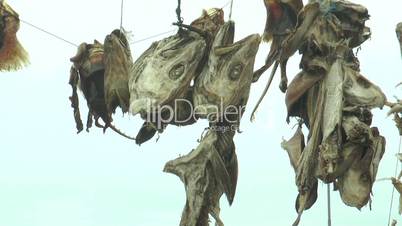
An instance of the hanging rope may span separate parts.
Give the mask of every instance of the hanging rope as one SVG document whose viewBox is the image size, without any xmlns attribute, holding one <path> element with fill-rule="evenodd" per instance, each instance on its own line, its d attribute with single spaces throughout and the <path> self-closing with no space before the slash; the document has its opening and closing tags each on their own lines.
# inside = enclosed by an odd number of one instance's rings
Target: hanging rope
<svg viewBox="0 0 402 226">
<path fill-rule="evenodd" d="M 230 8 L 229 21 L 230 21 L 232 17 L 233 7 L 233 1 L 235 0 L 231 0 L 230 4 Z"/>
<path fill-rule="evenodd" d="M 389 212 L 388 221 L 387 226 L 389 226 L 391 222 L 391 218 L 393 206 L 394 196 L 395 191 L 395 187 L 393 186 L 391 198 Z M 397 159 L 396 162 L 394 176 L 396 179 L 397 175 L 398 165 L 399 159 Z M 398 151 L 398 153 L 402 153 L 401 152 L 402 136 L 400 136 Z"/>
<path fill-rule="evenodd" d="M 124 0 L 121 0 L 121 10 L 120 25 L 120 29 L 122 32 L 123 28 L 123 20 L 124 6 Z"/>
<path fill-rule="evenodd" d="M 327 187 L 327 203 L 328 207 L 327 205 L 328 211 L 328 226 L 331 226 L 332 225 L 331 214 L 331 197 L 330 193 L 331 191 L 330 184 L 328 184 Z"/>
<path fill-rule="evenodd" d="M 20 19 L 19 19 L 21 22 L 34 28 L 55 38 L 71 45 L 75 47 L 78 47 L 78 45 L 59 36 L 46 30 L 32 24 L 24 20 Z"/>
<path fill-rule="evenodd" d="M 181 0 L 178 0 L 178 5 L 176 11 L 177 18 L 178 22 L 177 23 L 178 25 L 182 25 L 183 23 L 183 18 L 181 16 Z"/>
<path fill-rule="evenodd" d="M 230 0 L 229 1 L 225 3 L 226 4 L 222 6 L 221 9 L 224 9 L 230 5 L 232 1 Z"/>
</svg>

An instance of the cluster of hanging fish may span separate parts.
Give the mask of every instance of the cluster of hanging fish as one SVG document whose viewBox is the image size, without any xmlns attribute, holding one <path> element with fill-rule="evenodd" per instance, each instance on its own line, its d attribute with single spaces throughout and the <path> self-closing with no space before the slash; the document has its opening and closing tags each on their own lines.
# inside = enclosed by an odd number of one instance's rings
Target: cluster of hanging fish
<svg viewBox="0 0 402 226">
<path fill-rule="evenodd" d="M 223 224 L 219 217 L 219 200 L 224 193 L 231 205 L 234 199 L 237 181 L 237 160 L 233 138 L 236 132 L 233 128 L 238 128 L 243 111 L 238 114 L 233 113 L 226 117 L 230 105 L 242 110 L 247 102 L 253 77 L 255 59 L 261 39 L 257 33 L 234 43 L 235 25 L 233 21 L 225 22 L 223 10 L 214 8 L 203 12 L 202 16 L 188 25 L 178 24 L 180 28 L 176 34 L 154 43 L 133 63 L 125 33 L 117 29 L 107 36 L 103 44 L 96 40 L 93 44 L 84 43 L 79 46 L 77 54 L 70 60 L 74 63 L 71 69 L 70 83 L 73 89 L 71 100 L 78 132 L 82 131 L 84 127 L 80 117 L 77 89 L 82 90 L 89 109 L 87 124 L 87 130 L 91 127 L 94 118 L 97 126 L 104 129 L 111 128 L 122 135 L 127 136 L 113 126 L 112 116 L 118 106 L 125 112 L 140 116 L 145 122 L 135 139 L 137 144 L 141 144 L 152 138 L 157 132 L 161 133 L 169 125 L 184 126 L 193 124 L 200 119 L 209 120 L 211 128 L 228 128 L 221 130 L 210 129 L 200 141 L 198 147 L 189 154 L 167 163 L 163 171 L 175 174 L 186 184 L 187 200 L 180 225 L 185 226 L 208 225 L 209 215 L 213 216 L 219 226 Z M 166 106 L 176 109 L 174 113 L 166 110 Z M 159 117 L 172 119 L 167 122 Z M 185 104 L 177 100 L 187 100 Z"/>
<path fill-rule="evenodd" d="M 28 54 L 18 40 L 17 33 L 20 27 L 20 21 L 18 13 L 13 10 L 4 0 L 1 0 L 0 3 L 0 71 L 13 71 L 18 70 L 29 64 Z"/>
<path fill-rule="evenodd" d="M 267 19 L 263 40 L 273 43 L 264 66 L 254 72 L 254 63 L 261 39 L 257 33 L 234 43 L 235 25 L 233 21 L 225 22 L 223 10 L 215 8 L 203 12 L 201 17 L 186 26 L 180 20 L 178 33 L 154 43 L 134 62 L 125 32 L 121 29 L 113 30 L 102 43 L 96 40 L 92 44 L 82 43 L 78 48 L 77 54 L 71 58 L 70 84 L 72 88 L 71 103 L 78 133 L 84 129 L 79 108 L 78 90 L 82 91 L 89 109 L 86 124 L 87 132 L 93 123 L 104 131 L 108 128 L 127 138 L 135 140 L 139 145 L 149 140 L 157 133 L 162 133 L 168 125 L 183 126 L 191 125 L 202 119 L 209 120 L 210 128 L 200 141 L 198 147 L 185 156 L 168 162 L 163 171 L 177 175 L 185 185 L 187 198 L 180 225 L 185 226 L 209 225 L 209 215 L 215 219 L 216 225 L 223 226 L 219 213 L 219 200 L 224 193 L 229 203 L 233 203 L 236 189 L 238 166 L 234 138 L 248 100 L 251 84 L 258 81 L 261 75 L 273 65 L 272 73 L 267 86 L 257 105 L 256 109 L 267 92 L 279 65 L 281 73 L 280 90 L 285 93 L 288 118 L 297 117 L 300 123 L 295 135 L 281 145 L 287 151 L 296 175 L 296 183 L 299 193 L 296 200 L 297 219 L 293 225 L 298 225 L 302 213 L 313 206 L 317 199 L 318 180 L 334 185 L 345 204 L 360 209 L 371 201 L 372 188 L 385 147 L 385 138 L 380 135 L 378 128 L 372 126 L 372 109 L 389 106 L 402 135 L 402 102 L 388 103 L 382 90 L 359 73 L 359 62 L 353 51 L 370 37 L 370 29 L 364 25 L 369 18 L 367 8 L 345 0 L 329 1 L 311 1 L 304 6 L 302 0 L 264 0 L 267 11 Z M 18 70 L 29 63 L 28 55 L 16 37 L 20 22 L 18 14 L 4 2 L 0 0 L 0 71 Z M 134 139 L 113 126 L 113 115 L 118 107 L 124 112 L 139 116 L 145 121 Z M 297 50 L 302 54 L 301 71 L 288 86 L 286 66 L 288 60 Z M 401 176 L 391 179 L 397 191 L 402 194 Z M 402 53 L 402 22 L 396 30 Z M 233 106 L 240 110 L 239 114 L 226 114 Z M 306 139 L 302 130 L 303 123 L 310 132 Z M 173 115 L 166 107 L 175 109 Z"/>
<path fill-rule="evenodd" d="M 372 83 L 359 73 L 359 62 L 353 51 L 370 37 L 370 29 L 364 25 L 369 18 L 368 10 L 363 6 L 342 0 L 338 1 L 312 1 L 304 7 L 301 0 L 265 0 L 268 16 L 264 37 L 267 41 L 272 40 L 271 50 L 264 66 L 255 73 L 255 82 L 275 62 L 270 81 L 271 82 L 277 68 L 281 64 L 281 78 L 280 89 L 286 93 L 286 104 L 288 112 L 288 117 L 298 117 L 300 124 L 294 136 L 290 140 L 282 142 L 282 147 L 288 152 L 291 164 L 296 172 L 296 183 L 299 193 L 296 200 L 296 210 L 299 216 L 293 225 L 298 225 L 303 212 L 313 206 L 317 199 L 317 190 L 318 180 L 334 185 L 334 189 L 338 191 L 345 204 L 360 209 L 371 201 L 372 188 L 375 181 L 379 164 L 385 150 L 385 138 L 380 135 L 378 128 L 371 126 L 373 116 L 371 112 L 372 108 L 382 108 L 386 103 L 386 98 L 381 89 Z M 287 87 L 286 62 L 297 50 L 302 54 L 300 66 L 302 71 L 298 74 Z M 302 130 L 303 123 L 307 128 L 309 132 L 306 140 Z"/>
</svg>

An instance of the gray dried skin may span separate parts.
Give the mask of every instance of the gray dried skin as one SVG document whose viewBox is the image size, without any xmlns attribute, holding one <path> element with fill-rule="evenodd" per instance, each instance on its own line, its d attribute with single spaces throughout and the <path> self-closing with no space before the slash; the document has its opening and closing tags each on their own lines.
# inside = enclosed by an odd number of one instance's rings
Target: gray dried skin
<svg viewBox="0 0 402 226">
<path fill-rule="evenodd" d="M 314 185 L 318 177 L 327 184 L 339 180 L 341 196 L 346 204 L 360 208 L 369 202 L 370 194 L 378 165 L 382 156 L 380 148 L 373 148 L 374 143 L 380 147 L 384 147 L 385 143 L 377 141 L 369 127 L 371 123 L 371 109 L 384 106 L 386 99 L 382 91 L 376 86 L 359 74 L 359 63 L 353 52 L 353 48 L 364 42 L 370 35 L 369 29 L 364 25 L 368 17 L 367 9 L 362 6 L 345 1 L 335 1 L 330 4 L 322 3 L 310 3 L 301 11 L 296 31 L 289 36 L 283 45 L 281 57 L 285 59 L 291 56 L 298 50 L 303 54 L 301 65 L 302 71 L 290 85 L 286 97 L 286 101 L 289 116 L 297 116 L 303 119 L 310 131 L 306 146 L 301 153 L 300 160 L 297 165 L 296 178 L 301 203 L 297 209 L 299 217 L 295 224 L 299 222 L 301 214 L 311 202 L 309 197 L 314 197 Z"/>
<path fill-rule="evenodd" d="M 402 56 L 402 21 L 400 24 L 399 22 L 396 28 L 396 33 L 400 46 L 401 54 Z"/>
<path fill-rule="evenodd" d="M 223 226 L 223 222 L 219 218 L 220 209 L 219 204 L 220 197 L 225 193 L 230 205 L 232 204 L 236 190 L 238 166 L 237 162 L 237 158 L 233 141 L 234 132 L 231 131 L 223 133 L 214 131 L 208 131 L 207 135 L 202 140 L 197 148 L 187 155 L 171 161 L 165 165 L 164 171 L 177 175 L 185 185 L 187 201 L 182 215 L 181 226 L 205 226 L 209 225 L 209 215 L 213 216 L 218 226 Z"/>
<path fill-rule="evenodd" d="M 339 177 L 338 181 L 338 185 L 340 194 L 343 201 L 346 205 L 360 209 L 367 204 L 370 199 L 370 196 L 372 192 L 372 187 L 375 180 L 379 165 L 381 159 L 385 151 L 385 138 L 376 133 L 378 133 L 377 129 L 373 129 L 373 133 L 370 144 L 366 150 L 362 152 L 364 156 L 357 158 L 350 168 L 346 172 L 346 173 Z"/>
<path fill-rule="evenodd" d="M 299 161 L 303 150 L 305 146 L 305 140 L 304 135 L 302 131 L 302 127 L 300 126 L 297 130 L 293 137 L 288 141 L 283 141 L 281 145 L 282 147 L 288 154 L 291 165 L 295 171 L 296 173 Z"/>
<path fill-rule="evenodd" d="M 115 109 L 119 106 L 123 112 L 128 112 L 129 108 L 129 101 L 130 95 L 128 87 L 128 78 L 132 68 L 133 62 L 129 45 L 124 33 L 119 30 L 114 30 L 110 35 L 106 36 L 104 43 L 104 48 L 105 80 L 104 84 L 105 88 L 105 100 L 107 108 L 109 113 L 114 113 Z"/>
<path fill-rule="evenodd" d="M 348 141 L 354 143 L 361 145 L 367 145 L 369 142 L 371 137 L 370 127 L 366 124 L 362 122 L 355 116 L 345 116 L 342 125 L 346 136 Z"/>
<path fill-rule="evenodd" d="M 15 71 L 21 69 L 29 64 L 29 58 L 28 54 L 19 41 L 17 37 L 17 33 L 20 27 L 20 22 L 18 13 L 13 10 L 5 1 L 1 1 L 0 4 L 0 71 Z"/>
<path fill-rule="evenodd" d="M 197 75 L 197 70 L 202 62 L 203 57 L 206 50 L 206 44 L 204 39 L 199 35 L 194 32 L 182 30 L 177 34 L 157 42 L 153 43 L 151 47 L 138 58 L 133 67 L 129 79 L 130 101 L 130 112 L 135 115 L 141 113 L 142 115 L 156 112 L 163 106 L 171 103 L 176 99 L 182 98 L 190 85 L 191 80 Z"/>
<path fill-rule="evenodd" d="M 257 34 L 251 35 L 235 43 L 231 44 L 233 40 L 234 26 L 234 22 L 227 22 L 222 27 L 215 38 L 209 58 L 208 62 L 200 76 L 195 83 L 195 91 L 194 96 L 195 112 L 198 117 L 202 118 L 206 118 L 212 121 L 217 121 L 221 119 L 225 112 L 234 111 L 237 106 L 246 104 L 248 97 L 252 80 L 253 68 L 261 37 Z M 239 120 L 238 116 L 235 120 Z"/>
<path fill-rule="evenodd" d="M 345 72 L 344 91 L 345 99 L 345 106 L 353 106 L 364 107 L 370 109 L 379 108 L 383 108 L 387 100 L 385 95 L 379 87 L 375 85 L 358 72 L 358 70 L 349 70 L 346 67 Z"/>
</svg>

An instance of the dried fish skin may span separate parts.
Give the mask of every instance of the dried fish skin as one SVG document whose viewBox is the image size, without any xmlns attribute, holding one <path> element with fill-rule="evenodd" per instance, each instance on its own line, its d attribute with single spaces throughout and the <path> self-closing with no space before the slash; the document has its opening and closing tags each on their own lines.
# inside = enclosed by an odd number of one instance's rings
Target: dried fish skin
<svg viewBox="0 0 402 226">
<path fill-rule="evenodd" d="M 368 203 L 371 197 L 372 189 L 375 180 L 379 165 L 381 159 L 385 151 L 385 138 L 379 135 L 377 128 L 372 128 L 370 144 L 363 153 L 362 158 L 357 158 L 350 168 L 345 174 L 338 178 L 338 185 L 340 194 L 343 201 L 346 205 L 360 209 Z M 361 145 L 358 146 L 362 147 Z"/>
<path fill-rule="evenodd" d="M 379 87 L 375 85 L 356 70 L 349 68 L 345 72 L 344 90 L 345 100 L 345 106 L 353 106 L 364 107 L 369 109 L 378 108 L 382 109 L 385 104 L 387 100 L 385 95 Z"/>
<path fill-rule="evenodd" d="M 284 149 L 288 154 L 291 165 L 295 171 L 296 172 L 298 164 L 299 163 L 302 152 L 305 146 L 305 140 L 304 135 L 302 131 L 302 127 L 299 127 L 296 132 L 290 140 L 286 141 L 284 140 L 281 145 L 282 149 Z"/>
<path fill-rule="evenodd" d="M 268 42 L 272 41 L 270 51 L 266 59 L 265 63 L 261 68 L 254 72 L 253 78 L 253 82 L 257 82 L 260 76 L 276 62 L 273 70 L 275 72 L 279 63 L 281 67 L 281 82 L 279 87 L 281 91 L 285 93 L 287 88 L 288 82 L 286 70 L 288 58 L 280 58 L 283 43 L 294 30 L 298 21 L 298 16 L 303 7 L 303 0 L 264 0 L 264 4 L 266 9 L 267 14 L 263 38 L 264 41 Z"/>
<path fill-rule="evenodd" d="M 225 23 L 224 18 L 224 13 L 223 9 L 219 8 L 210 8 L 212 9 L 204 10 L 202 11 L 202 15 L 191 23 L 191 26 L 200 30 L 205 31 L 212 35 L 214 37 L 217 33 L 218 32 L 220 27 Z"/>
<path fill-rule="evenodd" d="M 0 67 L 0 71 L 15 71 L 27 66 L 29 63 L 29 57 L 27 52 L 24 48 L 19 41 L 17 37 L 17 33 L 20 27 L 20 21 L 18 13 L 11 8 L 5 1 L 1 1 L 0 4 Z"/>
<path fill-rule="evenodd" d="M 106 36 L 104 43 L 104 51 L 105 79 L 104 83 L 105 89 L 105 100 L 108 112 L 110 114 L 114 113 L 116 108 L 119 106 L 125 114 L 129 109 L 129 101 L 130 95 L 128 87 L 128 80 L 130 72 L 132 67 L 133 61 L 129 44 L 125 35 L 122 31 L 118 30 L 114 30 L 110 35 Z"/>
<path fill-rule="evenodd" d="M 348 141 L 354 143 L 362 145 L 366 145 L 370 142 L 371 136 L 371 132 L 370 127 L 366 124 L 362 122 L 355 116 L 344 116 L 342 126 L 344 130 Z"/>
<path fill-rule="evenodd" d="M 175 99 L 180 98 L 184 95 L 191 82 L 196 76 L 206 50 L 206 42 L 201 36 L 194 32 L 186 30 L 181 30 L 175 35 L 156 42 L 135 61 L 129 79 L 130 103 L 130 112 L 134 115 L 141 113 L 142 115 L 157 112 L 159 108 L 167 104 L 172 103 Z"/>
<path fill-rule="evenodd" d="M 230 44 L 233 40 L 233 35 L 234 29 L 230 28 L 234 26 L 233 22 L 227 22 L 222 27 L 215 38 L 208 62 L 200 76 L 197 79 L 195 83 L 194 103 L 196 116 L 200 118 L 206 118 L 212 121 L 219 121 L 224 116 L 226 111 L 231 107 L 239 106 L 241 104 L 245 105 L 248 99 L 252 78 L 255 59 L 259 46 L 261 40 L 258 34 L 251 35 L 235 43 Z"/>
<path fill-rule="evenodd" d="M 317 200 L 318 196 L 318 180 L 315 179 L 312 183 L 312 187 L 300 192 L 299 193 L 296 199 L 295 206 L 295 208 L 298 214 L 298 216 L 294 223 L 293 222 L 292 226 L 298 226 L 302 215 L 304 211 L 309 209 L 314 205 Z"/>
<path fill-rule="evenodd" d="M 197 148 L 187 155 L 171 161 L 166 164 L 164 170 L 166 172 L 172 173 L 180 177 L 186 188 L 187 198 L 180 225 L 183 226 L 205 226 L 209 225 L 209 214 L 214 217 L 218 226 L 224 226 L 219 216 L 219 200 L 223 193 L 225 193 L 230 204 L 232 204 L 236 188 L 238 166 L 237 163 L 237 158 L 233 141 L 234 132 L 228 132 L 222 133 L 215 131 L 209 131 Z"/>
<path fill-rule="evenodd" d="M 93 44 L 81 43 L 77 50 L 77 54 L 69 60 L 73 63 L 71 70 L 72 77 L 75 73 L 78 76 L 77 83 L 78 88 L 82 91 L 86 100 L 89 110 L 87 124 L 87 131 L 92 125 L 92 117 L 96 119 L 97 126 L 102 127 L 97 121 L 100 117 L 106 125 L 110 125 L 112 121 L 110 114 L 108 113 L 105 101 L 104 84 L 104 77 L 105 67 L 103 62 L 104 52 L 104 48 L 102 44 L 96 40 L 95 40 Z"/>
<path fill-rule="evenodd" d="M 363 158 L 362 160 L 357 160 L 353 163 L 351 168 L 343 175 L 338 180 L 339 191 L 342 199 L 345 204 L 351 207 L 355 207 L 359 209 L 365 206 L 369 202 L 370 198 L 371 188 L 373 181 L 372 182 L 368 171 L 369 163 L 367 158 Z"/>
<path fill-rule="evenodd" d="M 402 55 L 402 22 L 400 23 L 398 23 L 396 29 L 396 34 L 400 45 L 401 53 L 401 57 Z"/>
</svg>

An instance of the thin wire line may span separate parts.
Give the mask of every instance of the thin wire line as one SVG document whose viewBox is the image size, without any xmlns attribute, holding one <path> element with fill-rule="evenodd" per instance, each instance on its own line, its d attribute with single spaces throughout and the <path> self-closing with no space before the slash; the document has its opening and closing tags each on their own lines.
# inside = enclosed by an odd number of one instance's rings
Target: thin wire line
<svg viewBox="0 0 402 226">
<path fill-rule="evenodd" d="M 387 226 L 389 226 L 391 222 L 391 215 L 393 207 L 394 195 L 395 191 L 395 187 L 393 186 L 391 198 L 390 207 L 389 211 L 388 222 Z M 397 157 L 395 168 L 395 174 L 394 172 L 395 178 L 397 177 L 397 173 L 398 163 L 399 159 Z M 398 153 L 402 153 L 401 152 L 402 136 L 400 136 L 399 146 L 398 149 Z"/>
<path fill-rule="evenodd" d="M 169 34 L 176 31 L 178 29 L 174 29 L 174 30 L 167 31 L 162 33 L 156 34 L 142 39 L 136 40 L 130 43 L 131 44 L 135 44 L 145 41 L 161 36 L 167 34 Z"/>
<path fill-rule="evenodd" d="M 229 1 L 225 3 L 225 5 L 221 7 L 221 9 L 225 9 L 227 7 L 231 4 L 231 0 L 229 0 Z"/>
<path fill-rule="evenodd" d="M 21 22 L 34 28 L 55 38 L 60 40 L 73 46 L 78 47 L 78 45 L 74 43 L 63 38 L 62 37 L 48 31 L 39 27 L 28 22 L 24 20 L 20 19 Z"/>
<path fill-rule="evenodd" d="M 232 17 L 233 7 L 233 0 L 231 0 L 230 9 L 229 19 L 230 21 Z"/>
<path fill-rule="evenodd" d="M 331 197 L 330 184 L 328 184 L 327 187 L 327 203 L 328 207 L 327 205 L 328 211 L 328 226 L 331 226 L 332 225 L 331 214 Z"/>
<path fill-rule="evenodd" d="M 121 12 L 120 25 L 120 29 L 123 30 L 123 20 L 124 6 L 124 0 L 121 0 Z"/>
</svg>

